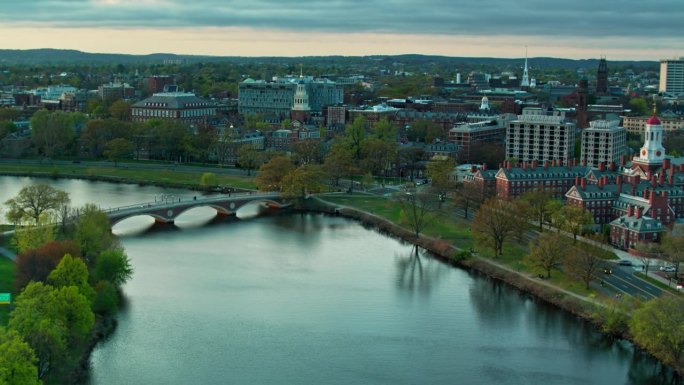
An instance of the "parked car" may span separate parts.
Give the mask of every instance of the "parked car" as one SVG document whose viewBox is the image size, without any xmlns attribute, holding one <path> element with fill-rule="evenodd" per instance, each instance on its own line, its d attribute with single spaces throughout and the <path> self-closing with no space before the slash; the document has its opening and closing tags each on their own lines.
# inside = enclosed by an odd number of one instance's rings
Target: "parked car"
<svg viewBox="0 0 684 385">
<path fill-rule="evenodd" d="M 659 268 L 661 271 L 668 272 L 675 272 L 675 266 L 669 266 L 665 265 L 667 266 L 662 266 Z"/>
<path fill-rule="evenodd" d="M 619 265 L 624 266 L 631 266 L 633 265 L 631 261 L 629 260 L 620 260 L 618 263 Z"/>
</svg>

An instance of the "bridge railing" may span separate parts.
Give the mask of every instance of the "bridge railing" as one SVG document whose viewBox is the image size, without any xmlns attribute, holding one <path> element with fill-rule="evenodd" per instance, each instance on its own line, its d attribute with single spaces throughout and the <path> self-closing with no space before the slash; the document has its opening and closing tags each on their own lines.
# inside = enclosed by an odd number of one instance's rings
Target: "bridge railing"
<svg viewBox="0 0 684 385">
<path fill-rule="evenodd" d="M 179 204 L 187 203 L 191 202 L 196 203 L 221 201 L 227 199 L 254 196 L 254 198 L 264 196 L 271 197 L 279 195 L 278 193 L 270 192 L 247 192 L 243 193 L 231 193 L 227 195 L 209 196 L 196 199 L 196 197 L 188 198 L 174 198 L 174 200 L 159 200 L 151 202 L 146 202 L 110 208 L 102 209 L 105 213 L 109 214 L 132 209 L 159 208 L 173 207 Z"/>
</svg>

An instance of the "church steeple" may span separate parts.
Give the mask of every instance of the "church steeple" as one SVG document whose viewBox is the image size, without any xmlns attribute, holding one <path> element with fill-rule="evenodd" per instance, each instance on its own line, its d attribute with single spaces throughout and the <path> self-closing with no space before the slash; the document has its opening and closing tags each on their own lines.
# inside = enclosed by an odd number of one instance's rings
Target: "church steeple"
<svg viewBox="0 0 684 385">
<path fill-rule="evenodd" d="M 634 159 L 635 161 L 649 165 L 662 164 L 663 160 L 665 157 L 665 150 L 662 144 L 663 136 L 663 128 L 661 122 L 656 115 L 655 106 L 654 108 L 654 114 L 647 121 L 644 136 L 644 144 L 641 149 L 639 156 Z"/>
<path fill-rule="evenodd" d="M 528 69 L 527 46 L 526 45 L 525 54 L 525 60 L 524 69 L 521 82 L 520 85 L 522 87 L 529 87 L 530 85 Z"/>
</svg>

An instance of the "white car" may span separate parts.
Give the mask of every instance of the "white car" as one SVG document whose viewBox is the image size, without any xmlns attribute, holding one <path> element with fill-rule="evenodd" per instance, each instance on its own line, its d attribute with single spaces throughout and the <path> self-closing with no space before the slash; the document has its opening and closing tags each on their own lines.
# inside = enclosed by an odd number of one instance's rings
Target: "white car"
<svg viewBox="0 0 684 385">
<path fill-rule="evenodd" d="M 674 266 L 661 266 L 660 269 L 661 271 L 668 272 L 675 272 L 675 270 L 676 270 Z"/>
</svg>

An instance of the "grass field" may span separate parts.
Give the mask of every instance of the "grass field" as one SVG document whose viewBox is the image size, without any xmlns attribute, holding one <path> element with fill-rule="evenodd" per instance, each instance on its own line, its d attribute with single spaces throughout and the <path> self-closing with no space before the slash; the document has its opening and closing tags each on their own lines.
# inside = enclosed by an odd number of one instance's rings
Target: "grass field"
<svg viewBox="0 0 684 385">
<path fill-rule="evenodd" d="M 13 288 L 14 279 L 15 273 L 15 266 L 13 262 L 6 258 L 0 255 L 0 293 L 11 293 Z M 9 311 L 10 306 L 6 305 L 0 305 L 0 325 L 5 326 L 7 323 Z"/>
<path fill-rule="evenodd" d="M 33 174 L 52 177 L 107 177 L 131 182 L 164 183 L 180 184 L 189 187 L 197 187 L 200 183 L 202 172 L 176 171 L 171 167 L 159 170 L 150 170 L 130 169 L 123 167 L 88 167 L 64 165 L 7 164 L 0 164 L 0 172 L 23 174 Z M 215 181 L 217 185 L 241 188 L 255 188 L 254 178 L 246 176 L 222 175 L 215 172 Z"/>
</svg>

